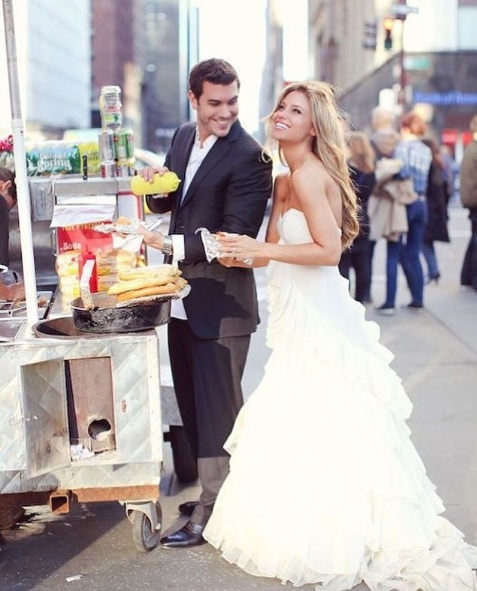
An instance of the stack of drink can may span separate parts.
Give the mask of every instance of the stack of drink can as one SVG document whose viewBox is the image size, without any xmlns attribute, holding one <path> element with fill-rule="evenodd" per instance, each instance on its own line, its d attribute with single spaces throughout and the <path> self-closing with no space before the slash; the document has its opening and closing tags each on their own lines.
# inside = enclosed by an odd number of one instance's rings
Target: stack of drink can
<svg viewBox="0 0 477 591">
<path fill-rule="evenodd" d="M 134 155 L 133 136 L 131 131 L 127 130 L 120 130 L 116 132 L 109 129 L 103 129 L 99 134 L 99 148 L 101 163 L 101 176 L 105 178 L 124 177 L 133 176 L 134 172 Z"/>
<path fill-rule="evenodd" d="M 133 135 L 131 131 L 120 128 L 121 117 L 115 119 L 114 121 L 106 117 L 106 113 L 102 113 L 102 117 L 103 129 L 100 131 L 98 139 L 101 164 L 101 176 L 104 178 L 124 177 L 133 176 L 134 172 L 134 156 Z M 120 93 L 119 87 L 104 87 L 107 88 L 117 88 Z M 101 105 L 106 104 L 102 100 Z"/>
</svg>

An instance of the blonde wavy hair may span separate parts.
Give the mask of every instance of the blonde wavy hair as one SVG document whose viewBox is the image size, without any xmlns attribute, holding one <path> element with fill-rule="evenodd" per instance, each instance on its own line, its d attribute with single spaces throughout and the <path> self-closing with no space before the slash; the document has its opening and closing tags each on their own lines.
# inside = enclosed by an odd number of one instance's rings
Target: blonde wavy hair
<svg viewBox="0 0 477 591">
<path fill-rule="evenodd" d="M 308 98 L 311 108 L 312 122 L 316 135 L 312 140 L 312 151 L 324 165 L 327 171 L 340 188 L 342 200 L 342 235 L 341 239 L 343 249 L 349 247 L 359 232 L 358 211 L 357 200 L 346 161 L 345 154 L 346 147 L 344 125 L 336 104 L 336 89 L 329 84 L 318 81 L 307 81 L 288 84 L 278 98 L 272 113 L 265 118 L 268 128 L 268 137 L 271 138 L 272 115 L 277 111 L 284 98 L 293 91 L 302 92 Z M 282 154 L 280 149 L 279 154 L 283 162 Z"/>
<path fill-rule="evenodd" d="M 348 139 L 348 145 L 351 154 L 351 158 L 356 165 L 358 169 L 366 173 L 372 173 L 375 169 L 375 155 L 371 144 L 368 138 L 364 132 L 354 131 L 349 134 Z"/>
</svg>

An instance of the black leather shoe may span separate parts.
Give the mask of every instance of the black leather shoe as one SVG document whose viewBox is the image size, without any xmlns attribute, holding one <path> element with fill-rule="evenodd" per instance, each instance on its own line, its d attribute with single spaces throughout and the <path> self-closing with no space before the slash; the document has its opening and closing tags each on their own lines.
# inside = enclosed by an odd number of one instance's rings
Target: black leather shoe
<svg viewBox="0 0 477 591">
<path fill-rule="evenodd" d="M 404 307 L 406 310 L 414 312 L 421 312 L 424 310 L 424 306 L 422 304 L 418 304 L 412 302 Z"/>
<path fill-rule="evenodd" d="M 191 516 L 195 508 L 198 504 L 198 501 L 188 501 L 183 503 L 178 506 L 179 512 L 183 515 L 187 516 Z"/>
<path fill-rule="evenodd" d="M 188 522 L 187 524 L 177 531 L 162 538 L 161 537 L 160 544 L 167 548 L 188 548 L 200 545 L 205 544 L 206 540 L 202 536 L 205 526 Z"/>
</svg>

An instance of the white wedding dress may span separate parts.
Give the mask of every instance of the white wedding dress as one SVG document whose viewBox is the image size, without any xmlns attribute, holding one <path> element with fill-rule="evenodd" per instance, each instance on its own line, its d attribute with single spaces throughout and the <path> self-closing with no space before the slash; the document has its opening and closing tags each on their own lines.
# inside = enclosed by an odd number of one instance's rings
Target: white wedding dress
<svg viewBox="0 0 477 591">
<path fill-rule="evenodd" d="M 230 473 L 219 494 L 203 537 L 222 552 L 223 557 L 251 574 L 291 581 L 294 586 L 315 583 L 319 591 L 345 591 L 364 581 L 371 591 L 476 591 L 477 585 L 472 567 L 477 567 L 477 548 L 465 543 L 461 532 L 439 514 L 445 510 L 410 439 L 410 431 L 405 422 L 413 409 L 399 378 L 389 366 L 393 356 L 379 341 L 379 326 L 364 319 L 364 308 L 350 297 L 346 280 L 341 277 L 337 267 L 311 267 L 272 262 L 269 266 L 270 314 L 267 339 L 273 350 L 260 385 L 245 404 L 225 445 L 231 456 Z M 304 213 L 290 208 L 279 221 L 281 243 L 294 244 L 312 241 Z"/>
</svg>

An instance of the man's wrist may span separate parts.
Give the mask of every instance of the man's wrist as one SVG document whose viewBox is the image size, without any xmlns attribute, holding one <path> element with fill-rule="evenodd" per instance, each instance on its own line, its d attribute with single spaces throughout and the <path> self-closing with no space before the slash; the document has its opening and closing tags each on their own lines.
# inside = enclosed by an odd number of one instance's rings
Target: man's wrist
<svg viewBox="0 0 477 591">
<path fill-rule="evenodd" d="M 164 235 L 163 238 L 162 243 L 161 252 L 166 255 L 172 255 L 173 253 L 173 241 L 172 236 L 168 235 Z"/>
</svg>

